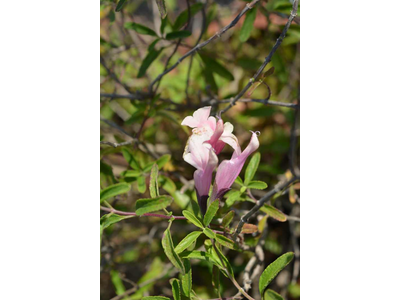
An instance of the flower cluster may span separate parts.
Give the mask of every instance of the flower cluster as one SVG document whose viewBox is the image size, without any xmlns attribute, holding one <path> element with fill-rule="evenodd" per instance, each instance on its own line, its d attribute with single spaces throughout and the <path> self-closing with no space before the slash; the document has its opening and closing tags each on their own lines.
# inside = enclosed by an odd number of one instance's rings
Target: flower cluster
<svg viewBox="0 0 400 300">
<path fill-rule="evenodd" d="M 186 117 L 181 124 L 192 128 L 192 134 L 189 138 L 184 152 L 183 159 L 197 169 L 194 173 L 195 186 L 198 202 L 203 215 L 206 213 L 213 172 L 217 168 L 218 162 L 218 155 L 227 143 L 234 150 L 230 160 L 225 160 L 220 163 L 217 170 L 211 195 L 210 202 L 222 198 L 224 194 L 228 191 L 240 172 L 248 156 L 256 150 L 259 146 L 257 134 L 253 132 L 249 145 L 242 151 L 237 139 L 233 133 L 233 125 L 228 122 L 224 123 L 222 119 L 218 116 L 218 122 L 215 117 L 210 116 L 211 106 L 207 106 L 199 109 L 191 116 Z"/>
</svg>

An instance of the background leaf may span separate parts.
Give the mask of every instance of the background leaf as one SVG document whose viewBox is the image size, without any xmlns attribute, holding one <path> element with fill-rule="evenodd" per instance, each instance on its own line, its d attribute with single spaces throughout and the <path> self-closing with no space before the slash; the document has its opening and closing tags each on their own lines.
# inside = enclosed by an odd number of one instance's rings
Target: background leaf
<svg viewBox="0 0 400 300">
<path fill-rule="evenodd" d="M 177 18 L 173 26 L 174 31 L 178 30 L 187 22 L 188 18 L 188 10 L 184 10 Z M 200 11 L 203 6 L 203 4 L 199 2 L 196 3 L 190 6 L 191 18 L 199 11 Z"/>
<path fill-rule="evenodd" d="M 164 19 L 166 17 L 167 13 L 165 2 L 165 0 L 156 0 L 156 1 L 161 18 Z"/>
<path fill-rule="evenodd" d="M 191 35 L 191 32 L 186 30 L 181 30 L 183 31 L 176 31 L 168 33 L 165 37 L 167 40 L 180 39 L 188 37 Z"/>
<path fill-rule="evenodd" d="M 158 168 L 157 164 L 154 164 L 150 175 L 150 181 L 149 188 L 151 197 L 154 198 L 159 196 L 158 179 Z"/>
<path fill-rule="evenodd" d="M 144 193 L 145 193 L 147 188 L 146 187 L 146 177 L 144 176 L 139 176 L 138 178 L 137 176 L 138 191 L 143 194 Z"/>
<path fill-rule="evenodd" d="M 116 7 L 115 11 L 117 12 L 121 11 L 122 8 L 126 1 L 127 0 L 119 0 L 119 1 Z"/>
<path fill-rule="evenodd" d="M 143 25 L 133 22 L 127 22 L 125 23 L 124 24 L 124 28 L 133 30 L 140 34 L 148 35 L 153 36 L 157 36 L 156 32 L 155 32 L 151 29 Z"/>
<path fill-rule="evenodd" d="M 257 10 L 256 6 L 255 8 L 254 6 L 251 10 L 246 13 L 246 14 L 245 20 L 240 31 L 239 38 L 240 41 L 245 43 L 250 36 L 253 29 L 253 24 L 256 18 Z"/>
<path fill-rule="evenodd" d="M 153 50 L 149 51 L 147 55 L 144 59 L 140 67 L 137 77 L 140 78 L 144 76 L 146 72 L 149 67 L 162 51 L 163 50 L 162 48 L 159 50 L 151 49 Z"/>
</svg>

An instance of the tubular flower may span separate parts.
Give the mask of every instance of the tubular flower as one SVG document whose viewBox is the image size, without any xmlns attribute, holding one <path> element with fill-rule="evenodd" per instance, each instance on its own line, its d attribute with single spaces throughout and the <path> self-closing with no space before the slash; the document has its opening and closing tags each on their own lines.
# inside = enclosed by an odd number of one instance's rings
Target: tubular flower
<svg viewBox="0 0 400 300">
<path fill-rule="evenodd" d="M 226 160 L 222 162 L 218 168 L 211 201 L 222 197 L 225 192 L 229 190 L 234 181 L 239 174 L 247 157 L 257 149 L 259 145 L 257 137 L 254 133 L 248 146 L 242 153 L 240 146 L 236 137 L 233 133 L 233 125 L 228 122 L 224 123 L 222 119 L 218 116 L 218 122 L 215 117 L 210 116 L 211 106 L 198 109 L 194 112 L 193 116 L 189 116 L 184 119 L 181 124 L 192 128 L 192 134 L 188 140 L 183 157 L 185 161 L 195 167 L 194 178 L 196 192 L 199 205 L 203 216 L 207 210 L 207 202 L 212 180 L 212 174 L 218 164 L 218 155 L 222 150 L 226 144 L 230 145 L 234 151 L 231 160 Z"/>
</svg>

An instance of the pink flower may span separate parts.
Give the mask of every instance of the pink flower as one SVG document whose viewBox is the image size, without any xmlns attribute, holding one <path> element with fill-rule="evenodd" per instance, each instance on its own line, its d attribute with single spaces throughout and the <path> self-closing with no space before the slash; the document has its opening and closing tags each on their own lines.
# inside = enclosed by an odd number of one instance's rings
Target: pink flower
<svg viewBox="0 0 400 300">
<path fill-rule="evenodd" d="M 248 156 L 258 149 L 259 145 L 257 134 L 253 132 L 251 139 L 248 145 L 242 153 L 239 145 L 238 150 L 234 152 L 231 159 L 222 161 L 218 168 L 215 179 L 215 185 L 213 191 L 212 201 L 216 199 L 220 199 L 230 188 L 233 183 L 240 173 Z"/>
<path fill-rule="evenodd" d="M 217 155 L 221 152 L 225 145 L 228 144 L 235 150 L 230 161 L 226 160 L 222 162 L 218 169 L 213 194 L 212 201 L 223 196 L 223 195 L 230 187 L 240 172 L 247 157 L 258 148 L 258 141 L 257 137 L 254 133 L 249 145 L 242 154 L 236 135 L 233 135 L 233 125 L 228 122 L 224 123 L 222 119 L 218 116 L 218 122 L 214 117 L 210 117 L 211 106 L 198 109 L 194 112 L 193 116 L 189 116 L 184 119 L 181 124 L 193 128 L 192 133 L 187 143 L 183 157 L 185 161 L 196 168 L 194 175 L 195 186 L 198 202 L 204 216 L 207 209 L 207 202 L 212 180 L 212 174 L 218 163 L 218 159 Z"/>
</svg>

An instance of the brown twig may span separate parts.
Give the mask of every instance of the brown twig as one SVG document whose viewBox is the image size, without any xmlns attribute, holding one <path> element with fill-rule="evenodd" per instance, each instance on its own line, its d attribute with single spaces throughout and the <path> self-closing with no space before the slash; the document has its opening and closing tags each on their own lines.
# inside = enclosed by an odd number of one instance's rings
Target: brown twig
<svg viewBox="0 0 400 300">
<path fill-rule="evenodd" d="M 245 93 L 253 84 L 258 78 L 261 74 L 264 69 L 271 60 L 273 55 L 276 51 L 282 42 L 286 35 L 287 31 L 289 28 L 293 20 L 297 13 L 298 5 L 298 0 L 293 1 L 293 7 L 287 23 L 286 24 L 282 32 L 273 47 L 268 55 L 265 59 L 263 63 L 259 68 L 255 74 L 249 81 L 247 84 L 239 93 L 230 103 L 227 107 L 222 110 L 221 113 L 225 112 L 235 105 L 236 103 Z"/>
</svg>

